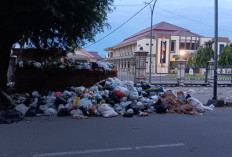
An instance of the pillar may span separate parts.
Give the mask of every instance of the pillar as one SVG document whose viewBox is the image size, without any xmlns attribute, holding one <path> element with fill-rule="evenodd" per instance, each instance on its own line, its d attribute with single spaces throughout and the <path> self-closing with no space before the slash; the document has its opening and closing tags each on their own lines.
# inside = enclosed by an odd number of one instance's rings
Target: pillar
<svg viewBox="0 0 232 157">
<path fill-rule="evenodd" d="M 209 65 L 208 70 L 208 78 L 207 79 L 211 87 L 212 85 L 213 87 L 214 79 L 214 61 L 212 57 L 209 62 L 208 60 L 208 67 Z"/>
<path fill-rule="evenodd" d="M 135 77 L 135 82 L 144 82 L 146 79 L 146 59 L 148 52 L 143 50 L 143 46 L 142 48 L 141 46 L 139 51 L 135 51 L 134 53 L 136 58 L 136 68 L 135 66 L 136 70 Z"/>
<path fill-rule="evenodd" d="M 185 74 L 185 66 L 187 61 L 182 58 L 178 59 L 180 60 L 177 60 L 178 67 L 177 78 L 177 84 L 180 86 L 184 86 L 185 76 L 184 78 Z"/>
</svg>

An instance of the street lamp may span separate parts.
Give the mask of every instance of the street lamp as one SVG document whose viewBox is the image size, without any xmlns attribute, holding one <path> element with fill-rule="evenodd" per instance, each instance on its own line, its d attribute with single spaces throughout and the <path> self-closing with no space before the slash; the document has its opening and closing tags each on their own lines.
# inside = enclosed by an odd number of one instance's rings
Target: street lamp
<svg viewBox="0 0 232 157">
<path fill-rule="evenodd" d="M 185 51 L 184 50 L 180 50 L 180 56 L 182 59 L 185 54 Z"/>
<path fill-rule="evenodd" d="M 151 19 L 150 34 L 150 57 L 149 72 L 149 83 L 151 83 L 151 71 L 152 57 L 152 29 L 153 15 L 154 8 L 157 1 L 158 0 L 155 0 L 154 4 L 152 6 L 151 3 L 153 0 L 149 3 L 145 2 L 144 1 L 145 4 L 150 6 L 151 14 Z"/>
</svg>

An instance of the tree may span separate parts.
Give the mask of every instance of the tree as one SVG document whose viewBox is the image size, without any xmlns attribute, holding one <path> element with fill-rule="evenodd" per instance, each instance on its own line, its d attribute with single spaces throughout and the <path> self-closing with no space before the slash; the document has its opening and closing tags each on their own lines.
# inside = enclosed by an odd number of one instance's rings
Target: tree
<svg viewBox="0 0 232 157">
<path fill-rule="evenodd" d="M 186 67 L 190 68 L 194 68 L 194 59 L 192 58 L 188 58 L 187 62 Z"/>
<path fill-rule="evenodd" d="M 201 47 L 203 46 L 199 47 L 197 53 L 194 58 L 195 66 L 196 67 L 202 66 L 206 66 L 208 61 L 212 58 L 213 58 L 214 51 L 213 50 L 211 46 Z"/>
<path fill-rule="evenodd" d="M 232 65 L 232 51 L 230 46 L 228 45 L 226 46 L 225 46 L 221 53 L 219 55 L 218 65 L 221 66 L 227 66 Z"/>
<path fill-rule="evenodd" d="M 3 104 L 9 104 L 8 99 L 7 101 L 5 95 L 7 80 L 7 72 L 10 56 L 10 51 L 13 44 L 20 41 L 28 41 L 35 47 L 39 49 L 46 49 L 53 46 L 58 43 L 60 47 L 67 49 L 76 45 L 82 46 L 88 41 L 94 41 L 95 34 L 102 32 L 104 27 L 110 27 L 106 22 L 107 18 L 107 13 L 113 10 L 112 5 L 114 0 L 19 0 L 6 0 L 0 2 L 0 17 L 1 21 L 0 26 L 0 109 L 3 108 Z"/>
</svg>

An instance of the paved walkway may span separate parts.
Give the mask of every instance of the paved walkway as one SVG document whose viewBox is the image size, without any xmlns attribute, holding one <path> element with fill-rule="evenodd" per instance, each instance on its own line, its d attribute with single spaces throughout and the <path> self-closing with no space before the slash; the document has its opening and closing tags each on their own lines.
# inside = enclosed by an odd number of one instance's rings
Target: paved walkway
<svg viewBox="0 0 232 157">
<path fill-rule="evenodd" d="M 196 98 L 202 102 L 204 104 L 206 104 L 209 99 L 212 99 L 213 95 L 213 87 L 164 87 L 165 90 L 169 89 L 176 93 L 179 91 L 183 91 L 184 93 L 189 92 L 191 96 L 195 97 Z M 232 87 L 217 87 L 217 98 L 218 100 L 222 99 L 226 102 L 232 102 Z"/>
</svg>

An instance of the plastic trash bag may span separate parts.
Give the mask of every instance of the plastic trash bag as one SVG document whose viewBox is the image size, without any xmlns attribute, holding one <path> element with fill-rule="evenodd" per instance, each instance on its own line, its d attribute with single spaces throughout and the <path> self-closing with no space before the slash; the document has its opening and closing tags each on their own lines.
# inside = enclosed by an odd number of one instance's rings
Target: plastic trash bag
<svg viewBox="0 0 232 157">
<path fill-rule="evenodd" d="M 88 90 L 93 91 L 98 91 L 98 86 L 93 86 Z"/>
<path fill-rule="evenodd" d="M 141 86 L 143 90 L 147 90 L 147 89 L 151 88 L 151 84 L 146 82 L 141 82 Z"/>
<path fill-rule="evenodd" d="M 14 110 L 0 110 L 0 122 L 9 124 L 15 122 L 17 122 L 23 119 L 23 115 L 20 111 Z"/>
<path fill-rule="evenodd" d="M 155 104 L 155 109 L 156 113 L 166 113 L 167 112 L 167 108 L 163 101 L 162 102 L 160 98 Z"/>
<path fill-rule="evenodd" d="M 83 98 L 79 100 L 77 104 L 77 107 L 79 107 L 77 108 L 84 107 L 88 110 L 92 108 L 93 106 L 92 101 L 89 99 L 87 98 Z"/>
<path fill-rule="evenodd" d="M 29 107 L 29 108 L 25 114 L 24 116 L 27 117 L 35 117 L 36 115 L 36 107 L 33 106 Z M 41 106 L 43 106 L 42 104 Z"/>
<path fill-rule="evenodd" d="M 130 92 L 129 98 L 133 100 L 137 100 L 139 96 L 136 88 L 132 86 L 129 86 L 128 88 Z"/>
<path fill-rule="evenodd" d="M 37 91 L 33 91 L 32 94 L 33 97 L 40 97 L 39 93 Z"/>
<path fill-rule="evenodd" d="M 57 110 L 53 108 L 49 108 L 44 111 L 44 116 L 56 116 L 57 114 Z"/>
<path fill-rule="evenodd" d="M 119 105 L 121 104 L 115 104 L 114 109 L 118 114 L 123 108 Z"/>
<path fill-rule="evenodd" d="M 123 82 L 119 79 L 115 77 L 112 79 L 112 83 L 116 86 L 123 86 Z"/>
<path fill-rule="evenodd" d="M 177 91 L 177 98 L 182 101 L 185 101 L 186 99 L 184 95 L 183 91 L 179 91 L 178 93 Z"/>
<path fill-rule="evenodd" d="M 123 93 L 125 97 L 128 97 L 130 93 L 128 89 L 126 87 L 118 86 L 114 89 L 117 90 L 119 90 Z"/>
<path fill-rule="evenodd" d="M 57 111 L 58 110 L 57 116 L 58 115 L 59 117 L 68 116 L 69 114 L 69 112 L 68 111 L 63 104 L 60 104 L 58 107 Z"/>
<path fill-rule="evenodd" d="M 23 114 L 23 118 L 24 117 L 28 109 L 29 108 L 24 105 L 24 104 L 20 104 L 16 106 L 15 109 L 15 110 L 19 111 Z"/>
<path fill-rule="evenodd" d="M 34 67 L 39 68 L 41 68 L 42 65 L 40 64 L 42 63 L 36 62 L 34 63 Z"/>
<path fill-rule="evenodd" d="M 102 116 L 107 118 L 108 117 L 113 117 L 119 115 L 112 109 L 114 108 L 112 108 L 107 104 L 102 104 L 98 107 L 98 111 L 101 113 Z"/>
<path fill-rule="evenodd" d="M 114 95 L 120 97 L 121 98 L 125 96 L 125 94 L 120 90 L 114 90 Z"/>
<path fill-rule="evenodd" d="M 73 117 L 73 118 L 84 117 L 84 116 L 83 112 L 79 109 L 77 109 L 74 114 Z"/>
<path fill-rule="evenodd" d="M 128 109 L 126 112 L 122 112 L 121 115 L 125 117 L 133 117 L 134 115 L 134 111 L 132 109 Z"/>
<path fill-rule="evenodd" d="M 67 103 L 67 101 L 62 97 L 60 96 L 56 98 L 54 104 L 54 105 L 58 107 L 60 104 L 66 105 Z"/>
<path fill-rule="evenodd" d="M 62 94 L 66 96 L 67 96 L 71 97 L 72 95 L 72 93 L 66 90 L 62 93 Z"/>
<path fill-rule="evenodd" d="M 189 104 L 190 105 L 194 107 L 197 111 L 202 113 L 203 112 L 208 111 L 212 111 L 214 107 L 213 105 L 209 106 L 211 107 L 205 106 L 197 99 L 193 97 L 189 97 L 187 100 Z"/>
<path fill-rule="evenodd" d="M 121 102 L 120 105 L 122 108 L 125 108 L 132 103 L 131 101 L 127 101 L 125 102 Z"/>
<path fill-rule="evenodd" d="M 78 87 L 74 88 L 74 91 L 77 93 L 81 92 L 84 93 L 86 88 L 83 86 Z"/>
</svg>

